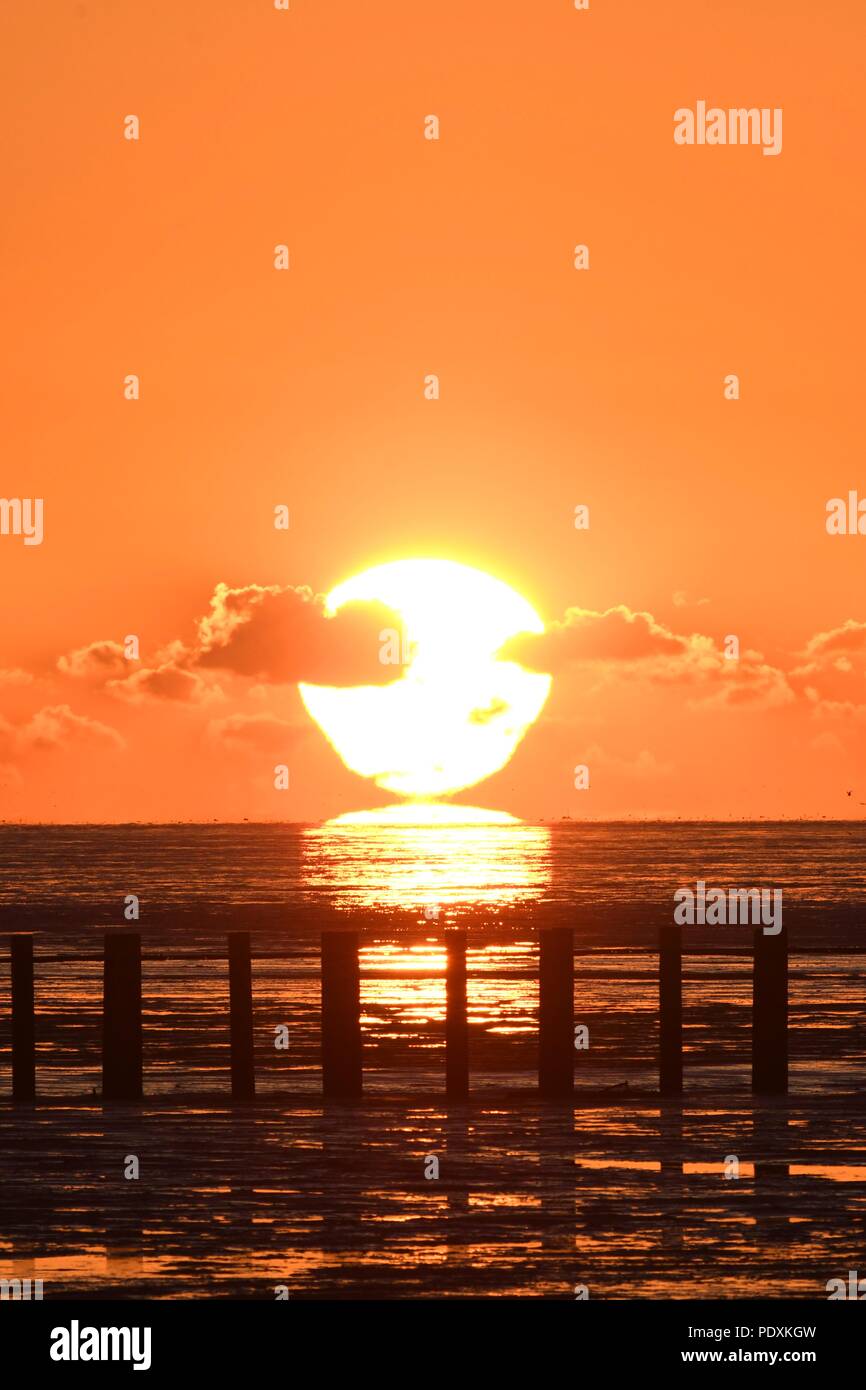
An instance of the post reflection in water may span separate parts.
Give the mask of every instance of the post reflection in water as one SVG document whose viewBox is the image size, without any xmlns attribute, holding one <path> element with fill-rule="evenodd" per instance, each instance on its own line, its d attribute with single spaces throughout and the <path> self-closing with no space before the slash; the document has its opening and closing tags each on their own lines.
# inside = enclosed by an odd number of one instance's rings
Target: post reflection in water
<svg viewBox="0 0 866 1390">
<path fill-rule="evenodd" d="M 400 815 L 365 813 L 304 831 L 301 866 L 303 890 L 352 918 L 351 925 L 361 929 L 362 1026 L 367 1055 L 365 1074 L 369 1087 L 439 1089 L 443 1081 L 446 959 L 444 933 L 450 925 L 471 926 L 468 997 L 472 1084 L 510 1079 L 526 1085 L 535 1062 L 537 991 L 537 948 L 525 918 L 519 922 L 518 938 L 497 913 L 543 900 L 550 889 L 551 835 L 546 826 L 490 821 L 490 813 L 455 806 L 394 807 Z"/>
</svg>

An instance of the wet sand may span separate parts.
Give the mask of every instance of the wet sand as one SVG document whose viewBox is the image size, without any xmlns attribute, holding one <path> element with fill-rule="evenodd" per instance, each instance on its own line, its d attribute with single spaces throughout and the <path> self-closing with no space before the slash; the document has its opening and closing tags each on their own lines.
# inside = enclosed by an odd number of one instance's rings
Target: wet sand
<svg viewBox="0 0 866 1390">
<path fill-rule="evenodd" d="M 826 1281 L 862 1264 L 866 1195 L 866 1103 L 862 1097 L 761 1104 L 722 1093 L 662 1107 L 649 1095 L 613 1101 L 598 1097 L 574 1108 L 540 1104 L 526 1093 L 491 1092 L 488 1099 L 446 1108 L 435 1098 L 380 1095 L 356 1105 L 321 1106 L 302 1096 L 238 1107 L 203 1097 L 147 1102 L 139 1107 L 57 1102 L 31 1108 L 0 1105 L 0 1175 L 4 1212 L 0 1264 L 4 1276 L 43 1278 L 45 1296 L 274 1298 L 283 1284 L 292 1298 L 363 1298 L 510 1294 L 568 1299 L 584 1283 L 591 1298 L 768 1297 L 826 1298 Z M 141 1162 L 137 1182 L 122 1176 L 130 1154 Z M 732 1154 L 739 1157 L 739 1178 L 724 1178 Z M 432 1156 L 439 1160 L 439 1178 L 426 1178 Z"/>
<path fill-rule="evenodd" d="M 246 1107 L 231 1104 L 225 939 L 209 930 L 178 941 L 144 935 L 145 1102 L 141 1106 L 101 1105 L 100 1082 L 101 935 L 36 937 L 39 1103 L 12 1105 L 7 1050 L 0 1073 L 0 1277 L 42 1278 L 46 1296 L 273 1298 L 279 1285 L 297 1299 L 511 1294 L 568 1298 L 584 1283 L 593 1297 L 826 1297 L 826 1281 L 861 1265 L 866 1211 L 866 1101 L 862 1014 L 849 984 L 863 957 L 805 953 L 791 958 L 791 1097 L 754 1106 L 749 1090 L 751 979 L 749 957 L 717 953 L 686 958 L 686 1093 L 681 1104 L 660 1104 L 656 1095 L 657 961 L 639 948 L 577 952 L 574 1015 L 590 1026 L 590 1049 L 575 1054 L 576 1104 L 559 1108 L 536 1099 L 537 941 L 519 932 L 494 942 L 477 933 L 470 955 L 471 1103 L 457 1107 L 443 1102 L 444 991 L 441 940 L 416 930 L 364 941 L 362 987 L 366 1095 L 359 1105 L 321 1103 L 318 955 L 314 938 L 254 933 L 258 1101 Z M 274 1028 L 289 1027 L 289 1051 L 273 1048 Z M 123 1177 L 129 1155 L 139 1159 L 139 1179 Z M 739 1178 L 724 1177 L 731 1155 L 739 1160 Z M 431 1157 L 439 1160 L 439 1178 L 424 1177 Z"/>
</svg>

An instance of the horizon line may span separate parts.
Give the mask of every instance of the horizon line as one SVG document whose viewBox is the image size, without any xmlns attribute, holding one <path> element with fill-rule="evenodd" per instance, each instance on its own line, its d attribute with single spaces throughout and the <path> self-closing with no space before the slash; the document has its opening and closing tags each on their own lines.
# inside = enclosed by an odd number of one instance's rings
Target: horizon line
<svg viewBox="0 0 866 1390">
<path fill-rule="evenodd" d="M 709 825 L 779 825 L 784 824 L 829 825 L 866 825 L 866 817 L 817 816 L 804 814 L 796 816 L 749 816 L 729 817 L 707 816 L 675 816 L 549 817 L 515 818 L 513 822 L 498 823 L 497 829 L 530 825 L 562 826 L 639 824 L 648 825 L 704 824 Z M 181 825 L 199 827 L 221 826 L 225 827 L 258 826 L 313 827 L 324 828 L 335 823 L 333 818 L 287 820 L 282 818 L 264 819 L 243 818 L 239 820 L 215 818 L 209 819 L 185 818 L 146 820 L 23 820 L 0 818 L 0 828 L 120 828 L 132 826 L 162 828 Z M 456 822 L 452 828 L 462 828 Z"/>
</svg>

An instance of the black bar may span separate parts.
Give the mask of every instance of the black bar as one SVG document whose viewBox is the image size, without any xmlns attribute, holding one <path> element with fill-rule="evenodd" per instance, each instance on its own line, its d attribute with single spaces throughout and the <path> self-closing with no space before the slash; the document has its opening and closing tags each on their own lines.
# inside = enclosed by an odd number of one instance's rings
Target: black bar
<svg viewBox="0 0 866 1390">
<path fill-rule="evenodd" d="M 668 1383 L 682 1372 L 684 1351 L 706 1355 L 708 1346 L 729 1362 L 732 1377 L 743 1371 L 738 1358 L 782 1356 L 787 1346 L 815 1359 L 824 1383 L 840 1384 L 862 1357 L 863 1316 L 846 1316 L 847 1306 L 827 1297 L 823 1280 L 798 1298 L 635 1298 L 629 1301 L 596 1297 L 592 1274 L 583 1269 L 571 1278 L 558 1303 L 554 1296 L 545 1306 L 545 1348 L 561 1363 L 574 1356 L 573 1284 L 587 1283 L 592 1315 L 580 1322 L 580 1356 L 608 1365 L 615 1347 L 617 1365 L 643 1380 L 649 1356 Z M 203 1282 L 200 1298 L 123 1298 L 52 1297 L 47 1280 L 44 1302 L 17 1302 L 2 1321 L 4 1362 L 32 1368 L 56 1339 L 57 1325 L 78 1321 L 79 1340 L 85 1329 L 117 1329 L 118 1323 L 148 1328 L 152 1355 L 151 1374 L 167 1366 L 194 1385 L 205 1386 L 228 1377 L 251 1384 L 250 1348 L 255 1348 L 255 1365 L 265 1367 L 285 1360 L 286 1330 L 267 1297 L 207 1297 L 215 1285 Z M 469 1312 L 477 1324 L 493 1381 L 505 1383 L 530 1362 L 521 1333 L 535 1309 L 526 1296 L 483 1297 L 478 1287 Z M 369 1345 L 371 1322 L 378 1315 L 362 1297 L 339 1302 L 340 1331 L 335 1331 L 335 1303 L 326 1298 L 305 1300 L 304 1321 L 317 1344 L 328 1348 L 329 1360 L 345 1373 L 359 1362 L 359 1349 Z M 468 1303 L 455 1299 L 444 1302 L 442 1335 L 430 1339 L 429 1299 L 405 1298 L 400 1307 L 401 1324 L 416 1345 L 423 1346 L 433 1379 L 452 1373 L 455 1342 L 466 1325 Z M 690 1292 L 687 1263 L 678 1251 L 683 1292 Z M 477 1281 L 489 1295 L 499 1288 L 490 1273 Z M 695 1328 L 717 1330 L 718 1341 L 695 1337 Z M 590 1215 L 617 1219 L 613 1202 Z M 781 1328 L 803 1330 L 802 1338 L 784 1340 Z M 787 1292 L 799 1274 L 795 1266 L 782 1280 Z M 77 1367 L 59 1363 L 57 1384 Z M 502 1337 L 504 1318 L 514 1325 L 517 1336 Z M 620 1225 L 627 1230 L 629 1213 L 624 1209 Z M 86 1376 L 95 1363 L 79 1362 Z M 392 1307 L 383 1300 L 382 1323 Z M 92 1374 L 96 1385 L 103 1383 L 98 1368 Z M 849 1283 L 843 1264 L 840 1282 Z"/>
</svg>

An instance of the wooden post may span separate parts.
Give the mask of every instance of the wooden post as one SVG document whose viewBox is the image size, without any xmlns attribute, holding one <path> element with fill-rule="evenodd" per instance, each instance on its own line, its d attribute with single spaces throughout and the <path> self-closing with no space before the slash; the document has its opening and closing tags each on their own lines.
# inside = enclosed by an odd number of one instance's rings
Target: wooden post
<svg viewBox="0 0 866 1390">
<path fill-rule="evenodd" d="M 10 939 L 11 998 L 12 1012 L 12 1095 L 15 1102 L 30 1102 L 36 1099 L 35 1069 L 35 1038 L 33 940 L 31 934 L 13 934 Z"/>
<path fill-rule="evenodd" d="M 142 1099 L 141 935 L 122 931 L 105 934 L 104 949 L 103 1037 L 102 1093 L 104 1100 L 133 1101 Z"/>
<path fill-rule="evenodd" d="M 777 935 L 766 935 L 759 926 L 754 933 L 752 1044 L 752 1089 L 754 1093 L 770 1095 L 786 1094 L 788 1089 L 788 953 L 787 930 L 784 926 Z"/>
<path fill-rule="evenodd" d="M 255 1077 L 250 932 L 230 932 L 228 936 L 232 1096 L 237 1102 L 255 1099 Z"/>
<path fill-rule="evenodd" d="M 683 1094 L 682 1019 L 682 932 L 679 924 L 661 926 L 659 957 L 659 1094 L 669 1096 Z"/>
<path fill-rule="evenodd" d="M 329 1099 L 353 1099 L 362 1096 L 362 1051 L 360 1017 L 360 974 L 358 952 L 359 939 L 357 932 L 323 931 L 321 941 L 322 1045 L 323 1095 Z"/>
<path fill-rule="evenodd" d="M 574 1084 L 574 980 L 573 931 L 570 927 L 544 928 L 539 932 L 539 1091 L 542 1096 L 553 1099 L 572 1099 Z"/>
<path fill-rule="evenodd" d="M 466 931 L 461 929 L 447 932 L 446 937 L 447 962 L 446 971 L 446 1018 L 445 1029 L 446 1051 L 446 1098 L 457 1101 L 468 1099 L 469 1090 L 466 945 Z"/>
</svg>

